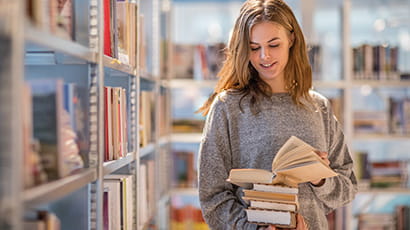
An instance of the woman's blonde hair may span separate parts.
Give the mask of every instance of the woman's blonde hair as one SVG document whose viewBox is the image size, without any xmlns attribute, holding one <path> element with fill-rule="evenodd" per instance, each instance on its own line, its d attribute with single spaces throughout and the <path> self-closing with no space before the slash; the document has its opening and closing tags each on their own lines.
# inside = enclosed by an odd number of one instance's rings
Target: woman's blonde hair
<svg viewBox="0 0 410 230">
<path fill-rule="evenodd" d="M 302 105 L 301 99 L 305 98 L 310 102 L 309 90 L 312 85 L 312 74 L 307 55 L 307 48 L 302 31 L 292 11 L 288 5 L 281 0 L 248 0 L 242 5 L 239 16 L 236 21 L 226 50 L 226 59 L 218 75 L 219 79 L 213 93 L 198 111 L 205 115 L 208 113 L 213 100 L 217 94 L 225 90 L 233 90 L 243 94 L 241 101 L 246 95 L 250 95 L 251 111 L 256 114 L 259 110 L 258 103 L 263 97 L 269 97 L 271 94 L 271 87 L 260 78 L 257 71 L 251 64 L 249 60 L 250 54 L 250 34 L 252 27 L 256 24 L 267 21 L 276 23 L 280 25 L 287 31 L 289 35 L 294 34 L 294 40 L 289 52 L 289 59 L 284 71 L 285 75 L 285 86 L 292 97 L 293 101 L 298 105 Z"/>
</svg>

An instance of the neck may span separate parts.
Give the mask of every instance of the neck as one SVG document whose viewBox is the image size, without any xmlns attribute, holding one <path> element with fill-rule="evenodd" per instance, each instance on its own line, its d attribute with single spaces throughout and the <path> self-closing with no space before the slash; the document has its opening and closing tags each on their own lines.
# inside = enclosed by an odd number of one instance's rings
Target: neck
<svg viewBox="0 0 410 230">
<path fill-rule="evenodd" d="M 279 87 L 276 85 L 270 85 L 272 90 L 272 93 L 284 93 L 289 92 L 284 88 L 286 87 Z"/>
<path fill-rule="evenodd" d="M 288 92 L 285 87 L 285 85 L 284 78 L 283 77 L 277 78 L 270 80 L 272 81 L 266 82 L 271 87 L 272 93 L 281 93 Z"/>
</svg>

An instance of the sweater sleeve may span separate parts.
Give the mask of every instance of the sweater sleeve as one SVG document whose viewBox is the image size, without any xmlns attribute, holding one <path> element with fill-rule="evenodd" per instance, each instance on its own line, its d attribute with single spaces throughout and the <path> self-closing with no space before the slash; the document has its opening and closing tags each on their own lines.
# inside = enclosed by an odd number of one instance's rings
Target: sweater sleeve
<svg viewBox="0 0 410 230">
<path fill-rule="evenodd" d="M 327 209 L 328 212 L 342 206 L 347 204 L 353 200 L 357 192 L 357 181 L 353 169 L 353 162 L 348 149 L 345 138 L 339 123 L 333 114 L 330 104 L 327 111 L 328 125 L 327 131 L 328 133 L 328 142 L 329 150 L 328 148 L 330 167 L 339 174 L 338 176 L 326 179 L 324 185 L 317 187 L 310 185 L 315 195 L 324 205 Z"/>
<path fill-rule="evenodd" d="M 231 159 L 231 152 L 229 134 L 228 119 L 224 102 L 216 98 L 211 108 L 207 118 L 199 151 L 199 195 L 200 203 L 204 218 L 209 227 L 214 230 L 237 229 L 252 230 L 257 229 L 257 224 L 248 223 L 244 206 L 236 195 L 234 186 L 226 181 L 232 166 Z"/>
</svg>

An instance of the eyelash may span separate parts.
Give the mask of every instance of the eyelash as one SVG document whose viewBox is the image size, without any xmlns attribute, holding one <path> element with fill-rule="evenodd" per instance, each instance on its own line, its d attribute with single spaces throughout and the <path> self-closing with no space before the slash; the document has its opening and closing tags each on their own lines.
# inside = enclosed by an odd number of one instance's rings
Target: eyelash
<svg viewBox="0 0 410 230">
<path fill-rule="evenodd" d="M 269 47 L 274 48 L 279 47 L 279 43 L 278 45 L 269 45 Z M 259 47 L 255 48 L 251 48 L 252 51 L 255 51 L 261 48 Z"/>
</svg>

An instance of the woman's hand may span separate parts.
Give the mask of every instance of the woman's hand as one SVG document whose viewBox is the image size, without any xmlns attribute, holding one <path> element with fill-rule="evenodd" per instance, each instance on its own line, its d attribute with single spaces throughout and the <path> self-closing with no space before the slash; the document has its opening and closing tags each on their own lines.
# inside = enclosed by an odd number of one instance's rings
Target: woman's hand
<svg viewBox="0 0 410 230">
<path fill-rule="evenodd" d="M 307 225 L 302 215 L 298 214 L 296 215 L 297 221 L 297 225 L 295 229 L 296 230 L 309 230 Z"/>
<path fill-rule="evenodd" d="M 319 151 L 315 151 L 318 156 L 329 166 L 330 164 L 330 162 L 328 158 L 328 153 L 326 152 Z M 325 181 L 325 179 L 319 179 L 321 180 L 310 181 L 310 183 L 316 186 L 322 186 Z"/>
</svg>

